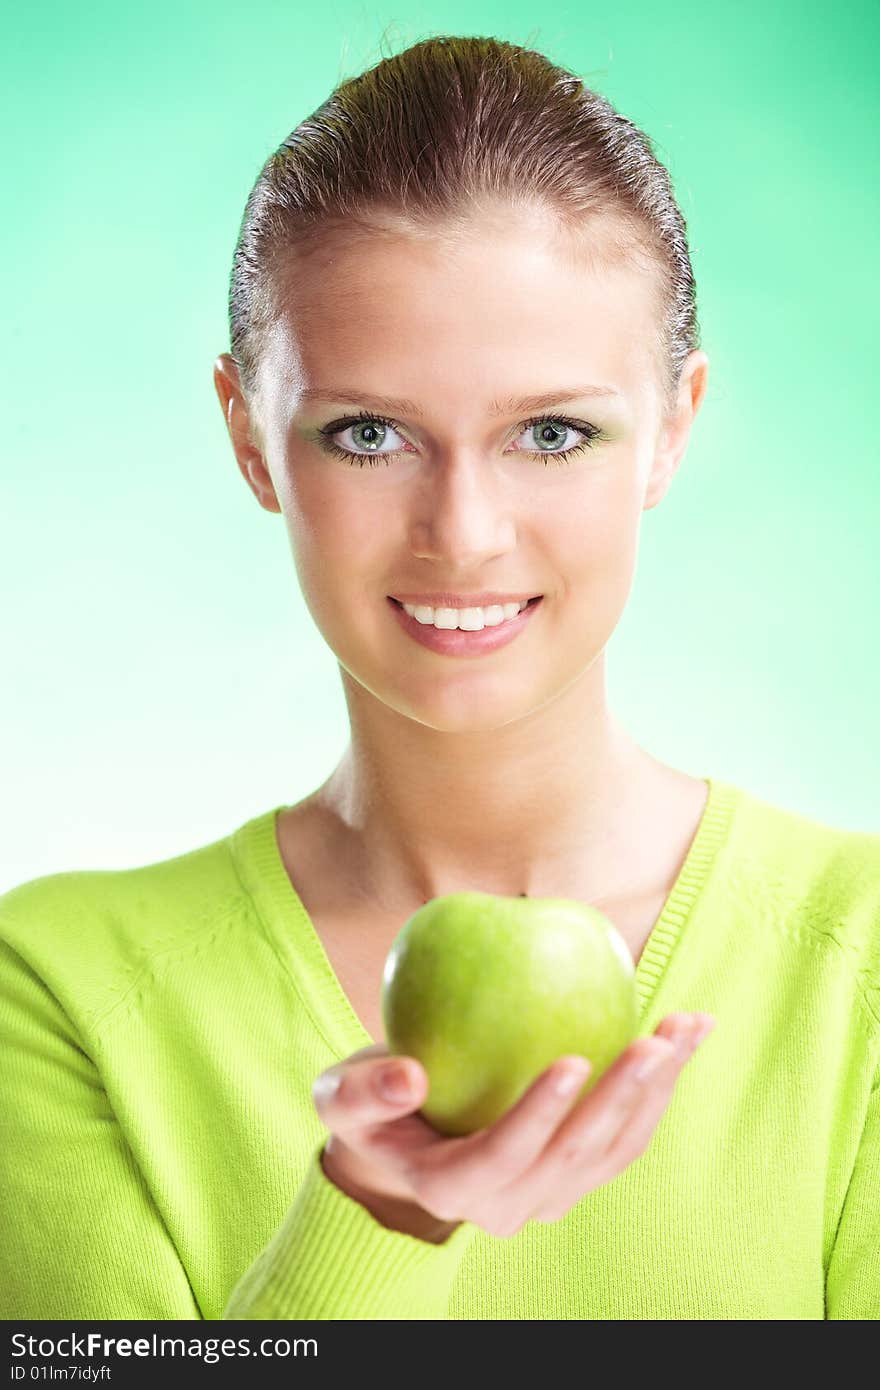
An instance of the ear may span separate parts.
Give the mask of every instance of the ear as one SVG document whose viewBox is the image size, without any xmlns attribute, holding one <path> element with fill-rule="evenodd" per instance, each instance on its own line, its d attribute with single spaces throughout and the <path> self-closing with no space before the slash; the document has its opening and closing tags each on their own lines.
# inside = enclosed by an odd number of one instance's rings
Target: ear
<svg viewBox="0 0 880 1390">
<path fill-rule="evenodd" d="M 709 359 L 704 352 L 694 350 L 684 362 L 676 403 L 673 412 L 664 418 L 658 435 L 653 462 L 646 487 L 643 510 L 651 509 L 663 499 L 684 456 L 693 422 L 707 389 Z"/>
<path fill-rule="evenodd" d="M 260 432 L 241 385 L 238 366 L 231 354 L 223 353 L 216 358 L 213 371 L 214 382 L 237 462 L 246 481 L 259 502 L 266 510 L 278 513 L 282 511 L 260 444 Z"/>
</svg>

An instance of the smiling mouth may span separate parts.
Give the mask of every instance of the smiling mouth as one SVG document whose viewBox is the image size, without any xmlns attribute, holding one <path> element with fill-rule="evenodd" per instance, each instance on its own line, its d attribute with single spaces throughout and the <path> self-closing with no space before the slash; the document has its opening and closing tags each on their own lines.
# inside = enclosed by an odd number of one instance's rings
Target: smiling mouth
<svg viewBox="0 0 880 1390">
<path fill-rule="evenodd" d="M 532 606 L 541 599 L 544 595 L 537 595 L 529 599 L 526 605 L 526 607 Z M 392 596 L 388 596 L 391 602 L 403 609 L 403 604 Z"/>
<path fill-rule="evenodd" d="M 496 606 L 496 617 L 501 613 L 500 621 L 488 622 L 484 613 L 481 626 L 461 626 L 462 617 L 452 624 L 442 621 L 438 622 L 439 613 L 435 613 L 433 622 L 424 622 L 417 618 L 418 606 L 415 612 L 408 610 L 407 605 L 390 595 L 385 596 L 403 615 L 405 623 L 411 627 L 415 625 L 421 634 L 432 632 L 446 635 L 451 641 L 453 634 L 459 642 L 466 637 L 476 645 L 491 632 L 511 629 L 516 630 L 522 625 L 526 617 L 543 599 L 544 595 L 540 594 L 526 600 L 521 608 L 508 616 L 503 606 Z M 451 614 L 468 612 L 466 607 L 459 609 L 451 608 L 446 611 Z M 515 609 L 516 605 L 512 603 L 510 607 Z"/>
</svg>

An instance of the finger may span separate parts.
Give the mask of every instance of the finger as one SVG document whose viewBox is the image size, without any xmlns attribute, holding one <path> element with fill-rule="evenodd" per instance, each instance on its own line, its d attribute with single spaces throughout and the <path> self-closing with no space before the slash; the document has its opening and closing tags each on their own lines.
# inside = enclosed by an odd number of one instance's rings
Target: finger
<svg viewBox="0 0 880 1390">
<path fill-rule="evenodd" d="M 499 1188 L 515 1180 L 545 1146 L 548 1137 L 571 1107 L 577 1092 L 589 1077 L 590 1064 L 583 1056 L 568 1054 L 556 1060 L 494 1124 L 470 1135 L 447 1138 L 441 1146 L 426 1148 L 420 1155 L 420 1175 L 426 1197 L 439 1196 L 434 1187 L 454 1188 L 463 1210 L 483 1199 L 488 1185 Z M 436 1170 L 437 1183 L 431 1183 Z"/>
<path fill-rule="evenodd" d="M 594 1161 L 614 1143 L 653 1086 L 658 1068 L 661 1072 L 675 1056 L 676 1039 L 690 1034 L 692 1016 L 679 1014 L 667 1016 L 658 1027 L 653 1037 L 636 1039 L 605 1072 L 586 1097 L 575 1105 L 526 1173 L 521 1174 L 522 1186 L 533 1186 L 533 1178 L 538 1175 L 538 1187 L 545 1180 L 548 1163 L 554 1163 L 560 1178 L 569 1170 L 572 1160 L 583 1162 L 590 1158 Z"/>
<path fill-rule="evenodd" d="M 562 1167 L 549 1173 L 536 1167 L 536 1176 L 529 1175 L 535 1191 L 547 1194 L 543 1202 L 539 1196 L 532 1204 L 532 1215 L 536 1220 L 553 1221 L 562 1216 L 588 1191 L 611 1180 L 645 1152 L 663 1115 L 667 1110 L 681 1072 L 699 1045 L 699 1028 L 689 1034 L 690 1030 L 683 1032 L 684 1052 L 670 1052 L 648 1079 L 631 1107 L 619 1113 L 620 1124 L 616 1134 L 599 1153 L 593 1146 L 592 1137 L 581 1146 L 575 1137 L 561 1153 Z"/>
<path fill-rule="evenodd" d="M 372 1125 L 381 1124 L 415 1110 L 423 1103 L 428 1090 L 427 1074 L 416 1058 L 402 1056 L 391 1056 L 384 1045 L 377 1044 L 364 1049 L 321 1073 L 315 1080 L 312 1087 L 313 1101 L 318 1114 L 328 1129 L 346 1138 Z M 391 1073 L 402 1079 L 402 1086 L 396 1091 L 387 1089 L 386 1078 Z"/>
<path fill-rule="evenodd" d="M 646 1091 L 676 1059 L 671 1041 L 663 1035 L 640 1040 L 632 1046 L 605 1072 L 590 1093 L 573 1108 L 537 1158 L 536 1167 L 546 1170 L 567 1169 L 572 1161 L 597 1161 L 611 1145 L 637 1106 L 641 1104 Z"/>
<path fill-rule="evenodd" d="M 654 1036 L 668 1037 L 675 1042 L 682 1037 L 687 1043 L 695 1037 L 701 1038 L 714 1028 L 716 1021 L 712 1016 L 704 1012 L 670 1014 L 663 1019 L 655 1031 Z"/>
<path fill-rule="evenodd" d="M 518 1229 L 541 1201 L 571 1182 L 571 1164 L 556 1141 L 560 1133 L 576 1134 L 579 1144 L 579 1180 L 583 1182 L 583 1133 L 590 1134 L 589 1117 L 603 1118 L 613 1108 L 616 1118 L 607 1125 L 609 1143 L 645 1084 L 632 1082 L 633 1069 L 650 1053 L 657 1053 L 662 1062 L 673 1054 L 670 1042 L 641 1039 L 623 1053 L 582 1100 L 574 1097 L 584 1086 L 586 1059 L 572 1055 L 557 1060 L 493 1126 L 458 1142 L 459 1152 L 426 1150 L 420 1155 L 419 1200 L 433 1210 L 441 1208 L 451 1184 L 461 1212 L 473 1211 L 496 1222 L 495 1234 L 508 1234 Z M 557 1074 L 574 1070 L 579 1062 L 582 1070 L 574 1075 L 575 1087 L 562 1097 L 553 1086 Z M 606 1132 L 593 1118 L 593 1124 L 604 1144 Z M 432 1183 L 432 1168 L 440 1169 Z M 493 1191 L 487 1195 L 487 1175 Z M 511 1225 L 510 1213 L 519 1214 Z"/>
<path fill-rule="evenodd" d="M 683 1052 L 676 1056 L 673 1065 L 658 1075 L 656 1085 L 647 1087 L 642 1101 L 629 1116 L 616 1137 L 606 1151 L 605 1159 L 613 1168 L 617 1169 L 631 1162 L 646 1149 L 658 1124 L 668 1108 L 681 1074 L 707 1034 L 702 1032 L 699 1024 L 685 1036 Z"/>
</svg>

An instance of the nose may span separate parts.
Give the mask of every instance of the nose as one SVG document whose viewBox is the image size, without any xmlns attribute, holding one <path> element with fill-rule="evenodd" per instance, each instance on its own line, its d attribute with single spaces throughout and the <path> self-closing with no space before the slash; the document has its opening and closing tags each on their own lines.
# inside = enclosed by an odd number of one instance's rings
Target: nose
<svg viewBox="0 0 880 1390">
<path fill-rule="evenodd" d="M 472 448 L 461 447 L 436 454 L 423 471 L 407 505 L 411 507 L 410 534 L 413 555 L 444 565 L 444 575 L 451 580 L 456 570 L 473 575 L 490 560 L 513 550 L 517 542 L 517 507 L 522 501 L 515 493 L 509 475 L 494 466 L 485 454 Z"/>
</svg>

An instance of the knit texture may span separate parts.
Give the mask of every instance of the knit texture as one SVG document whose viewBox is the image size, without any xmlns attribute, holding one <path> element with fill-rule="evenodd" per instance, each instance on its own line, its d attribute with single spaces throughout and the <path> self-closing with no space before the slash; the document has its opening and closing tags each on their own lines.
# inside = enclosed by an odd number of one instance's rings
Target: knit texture
<svg viewBox="0 0 880 1390">
<path fill-rule="evenodd" d="M 528 1222 L 513 1238 L 494 1237 L 466 1220 L 442 1246 L 388 1229 L 324 1175 L 319 1156 L 328 1134 L 314 1108 L 311 1083 L 326 1068 L 373 1041 L 355 1014 L 279 855 L 275 809 L 257 816 L 214 843 L 135 869 L 61 872 L 22 883 L 0 896 L 0 1311 L 2 1319 L 877 1319 L 880 1315 L 880 834 L 836 829 L 764 802 L 743 789 L 708 778 L 709 799 L 687 857 L 635 970 L 643 1036 L 672 1011 L 708 1011 L 718 1025 L 686 1066 L 646 1151 L 613 1180 L 587 1193 L 555 1223 Z"/>
</svg>

